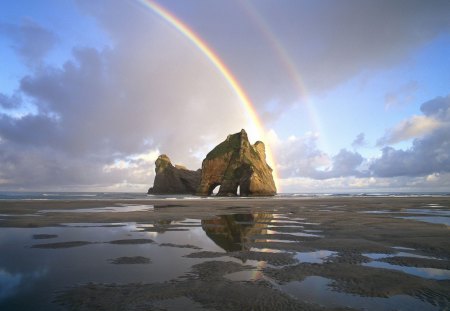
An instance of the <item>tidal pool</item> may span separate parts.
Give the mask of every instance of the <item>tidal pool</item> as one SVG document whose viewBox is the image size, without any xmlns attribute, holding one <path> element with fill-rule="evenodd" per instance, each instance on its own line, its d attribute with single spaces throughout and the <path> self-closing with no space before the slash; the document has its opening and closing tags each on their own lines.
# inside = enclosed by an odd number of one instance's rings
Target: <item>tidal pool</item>
<svg viewBox="0 0 450 311">
<path fill-rule="evenodd" d="M 162 216 L 146 219 L 144 223 L 129 222 L 121 219 L 116 222 L 65 222 L 57 226 L 28 228 L 0 228 L 0 310 L 66 310 L 64 306 L 53 301 L 62 293 L 77 288 L 95 290 L 101 284 L 118 291 L 131 292 L 147 285 L 151 288 L 162 288 L 170 293 L 163 299 L 151 301 L 151 307 L 170 310 L 181 310 L 184 305 L 193 310 L 210 310 L 211 300 L 214 293 L 204 293 L 208 285 L 217 286 L 216 290 L 242 288 L 242 295 L 263 293 L 294 305 L 301 303 L 311 304 L 311 309 L 343 307 L 372 310 L 394 310 L 400 307 L 405 310 L 438 310 L 439 308 L 428 301 L 404 294 L 396 294 L 386 298 L 362 296 L 352 293 L 346 293 L 344 288 L 335 285 L 346 280 L 342 275 L 345 269 L 350 270 L 354 267 L 367 269 L 369 276 L 374 268 L 393 269 L 433 280 L 448 280 L 449 270 L 397 266 L 376 260 L 391 256 L 410 256 L 427 259 L 434 258 L 401 251 L 414 250 L 407 247 L 396 247 L 400 251 L 395 254 L 378 253 L 363 245 L 359 236 L 348 250 L 342 251 L 348 240 L 335 238 L 316 216 L 311 222 L 306 215 L 301 217 L 290 210 L 255 211 L 221 214 L 215 214 L 212 209 L 204 213 L 203 217 L 196 217 L 188 208 L 179 214 L 171 214 L 170 210 L 156 209 L 149 205 L 131 205 L 126 206 L 85 209 L 58 209 L 41 211 L 42 218 L 54 212 L 93 213 L 119 213 L 148 212 Z M 294 268 L 298 276 L 285 280 L 281 271 L 285 268 Z M 367 263 L 350 263 L 349 259 L 359 258 L 365 256 L 373 260 Z M 187 297 L 170 292 L 171 285 L 177 287 L 181 293 L 191 291 Z M 193 285 L 203 290 L 200 294 L 189 288 Z M 447 298 L 439 297 L 445 305 Z M 326 239 L 335 239 L 329 244 Z M 330 213 L 320 213 L 327 217 Z M 324 223 L 330 220 L 324 217 Z"/>
<path fill-rule="evenodd" d="M 372 297 L 363 297 L 332 290 L 332 280 L 318 276 L 311 276 L 300 282 L 294 281 L 282 286 L 281 289 L 300 300 L 312 302 L 318 302 L 325 307 L 335 308 L 344 306 L 354 308 L 358 310 L 376 311 L 383 310 L 397 310 L 420 311 L 429 310 L 438 311 L 440 308 L 407 295 L 396 295 L 388 298 Z"/>
</svg>

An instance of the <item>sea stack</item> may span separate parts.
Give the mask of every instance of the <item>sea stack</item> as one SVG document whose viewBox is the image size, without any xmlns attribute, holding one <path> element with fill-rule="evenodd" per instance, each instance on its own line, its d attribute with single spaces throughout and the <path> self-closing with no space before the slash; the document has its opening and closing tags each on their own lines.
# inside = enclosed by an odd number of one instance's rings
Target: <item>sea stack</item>
<svg viewBox="0 0 450 311">
<path fill-rule="evenodd" d="M 160 155 L 156 161 L 156 175 L 153 187 L 149 189 L 148 194 L 196 194 L 200 196 L 209 196 L 217 186 L 221 186 L 216 196 L 272 196 L 276 194 L 276 188 L 272 174 L 272 170 L 266 162 L 265 147 L 264 142 L 258 141 L 252 146 L 248 139 L 247 133 L 242 129 L 240 132 L 230 135 L 221 143 L 208 153 L 206 157 L 203 161 L 201 170 L 193 171 L 188 170 L 184 167 L 172 165 L 170 159 L 165 155 Z"/>
<path fill-rule="evenodd" d="M 199 170 L 195 171 L 189 170 L 183 166 L 177 165 L 173 166 L 168 156 L 164 154 L 158 157 L 155 163 L 155 170 L 156 174 L 153 187 L 148 190 L 148 194 L 195 194 L 200 183 L 201 175 L 201 171 Z"/>
<path fill-rule="evenodd" d="M 201 182 L 197 192 L 198 195 L 205 196 L 211 195 L 215 187 L 221 185 L 217 196 L 236 196 L 239 188 L 239 196 L 272 196 L 276 194 L 276 188 L 272 174 L 272 170 L 266 162 L 264 142 L 258 141 L 253 145 L 250 144 L 246 131 L 243 128 L 240 132 L 230 135 L 221 143 L 208 153 L 202 163 L 201 176 Z"/>
</svg>

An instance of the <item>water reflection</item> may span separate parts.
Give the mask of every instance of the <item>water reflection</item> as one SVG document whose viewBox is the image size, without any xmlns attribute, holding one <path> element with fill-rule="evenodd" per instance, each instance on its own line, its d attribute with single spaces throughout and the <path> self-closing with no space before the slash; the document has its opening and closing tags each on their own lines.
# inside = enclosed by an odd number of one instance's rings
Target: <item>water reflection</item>
<svg viewBox="0 0 450 311">
<path fill-rule="evenodd" d="M 281 286 L 282 290 L 292 296 L 300 300 L 314 302 L 320 301 L 320 304 L 329 308 L 336 308 L 344 306 L 364 310 L 374 311 L 379 310 L 406 310 L 421 311 L 425 310 L 436 311 L 440 308 L 413 297 L 405 295 L 396 295 L 388 298 L 374 297 L 363 297 L 333 290 L 333 280 L 318 276 L 310 276 L 301 281 L 293 281 Z"/>
<path fill-rule="evenodd" d="M 42 269 L 38 270 L 31 273 L 12 273 L 8 271 L 3 268 L 0 268 L 0 301 L 1 301 L 11 296 L 13 296 L 19 292 L 21 288 L 27 285 L 30 286 L 36 280 L 41 278 L 47 274 L 47 269 Z"/>
<path fill-rule="evenodd" d="M 111 283 L 160 283 L 184 278 L 191 273 L 193 265 L 213 261 L 245 263 L 248 267 L 241 271 L 224 274 L 225 278 L 234 281 L 253 281 L 264 280 L 276 285 L 278 289 L 299 299 L 332 307 L 350 306 L 375 310 L 380 306 L 390 309 L 399 306 L 417 306 L 417 310 L 435 310 L 427 304 L 415 298 L 399 295 L 388 298 L 369 298 L 332 291 L 333 280 L 317 276 L 308 276 L 303 280 L 280 284 L 267 277 L 265 268 L 298 265 L 304 268 L 331 265 L 327 259 L 337 254 L 329 250 L 321 250 L 296 252 L 278 242 L 300 243 L 323 238 L 319 230 L 304 229 L 319 224 L 308 222 L 303 218 L 295 218 L 282 214 L 260 213 L 243 214 L 224 215 L 208 220 L 191 219 L 164 215 L 175 219 L 146 220 L 141 223 L 71 223 L 58 227 L 34 228 L 0 228 L 0 309 L 28 309 L 34 305 L 36 310 L 58 310 L 56 306 L 50 304 L 52 293 L 68 286 L 90 282 Z M 447 270 L 424 268 L 400 268 L 408 273 L 432 279 L 449 279 Z M 31 248 L 37 243 L 65 243 L 74 241 L 90 241 L 89 245 L 79 248 L 55 249 Z M 141 241 L 151 239 L 155 243 L 141 244 L 106 243 L 112 241 Z M 374 260 L 394 255 L 362 254 Z M 393 265 L 375 262 L 366 264 L 391 269 Z M 396 256 L 412 256 L 426 259 L 430 258 L 399 251 Z M 189 257 L 193 252 L 208 254 L 212 257 Z M 51 241 L 36 241 L 35 237 L 52 237 Z M 166 299 L 160 308 L 171 306 Z M 412 250 L 404 247 L 394 247 L 400 250 Z"/>
<path fill-rule="evenodd" d="M 0 301 L 5 298 L 14 294 L 17 290 L 22 280 L 22 276 L 20 273 L 16 274 L 12 274 L 2 269 L 1 271 L 0 269 Z"/>
<path fill-rule="evenodd" d="M 247 250 L 249 250 L 248 242 L 250 242 L 250 238 L 255 235 L 267 234 L 268 223 L 273 219 L 273 215 L 269 213 L 257 213 L 253 214 L 244 214 L 224 215 L 214 219 L 201 221 L 202 227 L 208 237 L 216 243 L 221 248 L 228 252 Z"/>
<path fill-rule="evenodd" d="M 377 268 L 390 269 L 400 271 L 406 273 L 424 278 L 430 279 L 441 280 L 446 280 L 450 279 L 450 271 L 448 270 L 432 268 L 403 266 L 395 265 L 385 262 L 375 261 L 370 262 L 362 264 L 365 266 Z"/>
</svg>

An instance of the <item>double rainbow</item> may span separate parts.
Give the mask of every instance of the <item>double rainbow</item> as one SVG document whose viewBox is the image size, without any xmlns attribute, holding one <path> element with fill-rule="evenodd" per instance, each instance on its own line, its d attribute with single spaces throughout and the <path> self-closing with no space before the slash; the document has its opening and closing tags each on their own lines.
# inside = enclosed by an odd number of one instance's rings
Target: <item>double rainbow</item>
<svg viewBox="0 0 450 311">
<path fill-rule="evenodd" d="M 151 0 L 137 0 L 158 15 L 170 24 L 194 44 L 207 58 L 220 73 L 235 93 L 244 107 L 247 117 L 251 123 L 256 129 L 261 138 L 265 138 L 265 131 L 259 118 L 255 108 L 248 96 L 244 91 L 239 82 L 217 54 L 208 46 L 206 42 L 199 37 L 195 32 L 173 14 L 157 3 Z M 273 169 L 273 175 L 278 191 L 280 191 L 278 180 L 278 176 L 273 154 L 266 138 L 266 159 L 268 163 Z"/>
</svg>

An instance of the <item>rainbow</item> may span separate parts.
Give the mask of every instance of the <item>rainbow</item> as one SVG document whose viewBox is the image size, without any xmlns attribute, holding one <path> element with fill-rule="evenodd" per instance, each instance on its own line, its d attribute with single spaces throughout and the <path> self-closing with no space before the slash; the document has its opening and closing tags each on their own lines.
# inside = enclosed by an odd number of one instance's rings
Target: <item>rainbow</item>
<svg viewBox="0 0 450 311">
<path fill-rule="evenodd" d="M 327 145 L 324 131 L 317 112 L 308 95 L 306 87 L 303 80 L 296 67 L 297 67 L 287 51 L 281 44 L 277 37 L 258 12 L 253 6 L 250 1 L 238 1 L 237 3 L 242 9 L 249 19 L 262 35 L 263 35 L 269 46 L 277 56 L 281 64 L 291 81 L 293 86 L 296 90 L 299 99 L 304 105 L 309 118 L 311 121 L 315 131 L 320 133 L 322 142 Z"/>
<path fill-rule="evenodd" d="M 205 41 L 200 38 L 197 34 L 184 23 L 174 15 L 156 2 L 151 0 L 137 0 L 142 4 L 151 10 L 170 24 L 194 44 L 207 58 L 220 73 L 224 78 L 235 93 L 244 107 L 247 117 L 256 129 L 259 136 L 264 138 L 266 133 L 259 118 L 255 108 L 248 96 L 244 91 L 239 82 L 217 54 L 209 47 Z M 278 191 L 280 191 L 280 187 L 278 181 L 278 176 L 274 158 L 272 151 L 266 138 L 265 142 L 267 147 L 266 150 L 267 163 L 273 168 L 273 175 Z"/>
</svg>

